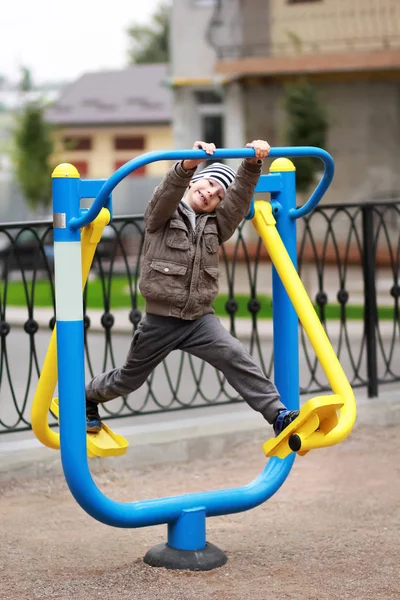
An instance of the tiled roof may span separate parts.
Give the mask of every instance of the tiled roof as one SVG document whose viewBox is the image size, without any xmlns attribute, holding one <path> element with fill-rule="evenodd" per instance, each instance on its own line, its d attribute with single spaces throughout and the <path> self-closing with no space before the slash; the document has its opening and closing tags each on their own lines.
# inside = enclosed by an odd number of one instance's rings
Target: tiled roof
<svg viewBox="0 0 400 600">
<path fill-rule="evenodd" d="M 145 64 L 135 65 L 123 70 L 87 73 L 65 88 L 60 95 L 58 101 L 46 110 L 46 120 L 50 123 L 57 125 L 134 124 L 145 123 L 169 123 L 172 119 L 172 93 L 167 84 L 168 72 L 168 64 Z"/>
</svg>

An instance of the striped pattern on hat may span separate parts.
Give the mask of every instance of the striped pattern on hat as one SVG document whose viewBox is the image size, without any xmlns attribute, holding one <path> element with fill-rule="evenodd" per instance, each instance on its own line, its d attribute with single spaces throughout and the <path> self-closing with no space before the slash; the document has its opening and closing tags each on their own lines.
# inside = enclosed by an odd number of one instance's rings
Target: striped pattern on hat
<svg viewBox="0 0 400 600">
<path fill-rule="evenodd" d="M 214 180 L 221 184 L 226 192 L 228 188 L 233 182 L 236 174 L 234 170 L 227 166 L 221 163 L 213 163 L 204 169 L 199 173 L 194 176 L 191 181 L 193 182 L 198 180 L 202 178 L 206 178 Z"/>
</svg>

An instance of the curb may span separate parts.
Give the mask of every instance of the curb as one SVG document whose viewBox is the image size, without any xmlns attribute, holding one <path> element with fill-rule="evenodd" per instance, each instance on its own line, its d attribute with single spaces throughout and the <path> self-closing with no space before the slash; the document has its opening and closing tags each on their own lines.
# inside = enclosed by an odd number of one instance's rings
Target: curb
<svg viewBox="0 0 400 600">
<path fill-rule="evenodd" d="M 103 471 L 108 468 L 137 467 L 159 464 L 185 462 L 196 459 L 215 460 L 235 446 L 244 442 L 252 441 L 260 447 L 272 434 L 272 429 L 262 418 L 244 403 L 230 405 L 207 407 L 184 411 L 178 415 L 164 414 L 116 420 L 111 425 L 114 430 L 124 436 L 129 442 L 128 453 L 121 457 L 97 458 L 90 460 L 90 468 L 94 473 Z M 32 432 L 27 432 L 23 438 L 19 432 L 13 439 L 0 443 L 0 480 L 8 480 L 18 477 L 41 477 L 58 474 L 62 475 L 62 470 L 59 451 L 52 450 L 43 446 L 34 437 Z M 357 419 L 355 429 L 362 425 L 381 427 L 400 424 L 400 385 L 389 385 L 377 400 L 365 398 L 365 391 L 356 394 L 357 400 Z"/>
<path fill-rule="evenodd" d="M 179 416 L 166 414 L 152 415 L 152 423 L 149 416 L 120 419 L 108 423 L 115 432 L 124 436 L 129 442 L 128 452 L 121 457 L 98 458 L 90 459 L 89 464 L 92 472 L 101 471 L 105 468 L 138 467 L 160 464 L 185 462 L 199 458 L 208 459 L 217 458 L 232 447 L 243 442 L 254 440 L 261 445 L 272 433 L 272 429 L 260 415 L 250 410 L 244 402 L 236 405 L 205 407 L 182 412 Z M 21 433 L 17 434 L 20 439 L 0 443 L 0 481 L 19 477 L 39 477 L 58 474 L 62 474 L 62 470 L 59 451 L 44 447 L 34 436 L 33 431 L 25 432 L 25 438 L 21 439 Z"/>
</svg>

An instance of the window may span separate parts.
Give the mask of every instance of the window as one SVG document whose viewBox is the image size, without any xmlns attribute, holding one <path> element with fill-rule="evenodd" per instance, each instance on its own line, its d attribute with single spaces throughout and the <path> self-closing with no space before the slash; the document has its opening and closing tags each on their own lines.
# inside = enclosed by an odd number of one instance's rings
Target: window
<svg viewBox="0 0 400 600">
<path fill-rule="evenodd" d="M 81 178 L 83 177 L 87 177 L 88 173 L 88 162 L 86 161 L 67 160 L 66 162 L 68 162 L 74 166 L 75 166 L 79 173 Z"/>
<path fill-rule="evenodd" d="M 144 136 L 119 136 L 114 139 L 114 150 L 143 150 L 145 147 L 145 140 Z"/>
<path fill-rule="evenodd" d="M 223 148 L 223 119 L 222 115 L 202 115 L 202 131 L 203 135 L 202 139 L 210 143 L 214 143 L 217 148 Z"/>
<path fill-rule="evenodd" d="M 63 142 L 65 150 L 76 151 L 90 151 L 92 148 L 92 140 L 90 137 L 70 136 L 65 136 Z"/>
<path fill-rule="evenodd" d="M 128 176 L 128 177 L 132 177 L 143 176 L 146 174 L 146 165 L 137 169 Z M 117 160 L 114 165 L 114 169 L 116 170 L 128 162 L 127 160 Z"/>
<path fill-rule="evenodd" d="M 200 139 L 214 143 L 217 148 L 224 148 L 224 113 L 223 94 L 218 90 L 208 89 L 194 90 L 194 97 L 197 107 L 197 111 L 199 120 L 198 123 Z M 209 163 L 213 161 L 206 161 Z"/>
<path fill-rule="evenodd" d="M 195 92 L 195 98 L 197 103 L 203 105 L 208 104 L 206 105 L 213 104 L 222 104 L 222 96 L 214 91 L 212 90 L 199 90 Z"/>
</svg>

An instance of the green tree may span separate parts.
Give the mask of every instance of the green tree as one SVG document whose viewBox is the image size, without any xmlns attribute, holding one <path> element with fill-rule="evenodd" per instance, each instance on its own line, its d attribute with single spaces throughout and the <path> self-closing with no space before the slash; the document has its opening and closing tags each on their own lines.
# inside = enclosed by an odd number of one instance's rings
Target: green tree
<svg viewBox="0 0 400 600">
<path fill-rule="evenodd" d="M 30 207 L 48 206 L 51 201 L 51 174 L 52 168 L 50 163 L 53 150 L 53 145 L 50 127 L 44 120 L 44 106 L 40 101 L 32 102 L 26 102 L 20 114 L 17 115 L 17 121 L 14 133 L 14 160 L 16 167 L 16 178 Z"/>
<path fill-rule="evenodd" d="M 19 88 L 21 92 L 28 92 L 32 90 L 33 86 L 32 77 L 30 69 L 24 66 L 22 66 L 20 70 L 21 70 L 21 77 L 19 85 Z"/>
<path fill-rule="evenodd" d="M 288 146 L 314 146 L 325 148 L 328 128 L 328 121 L 326 109 L 319 98 L 317 89 L 305 79 L 301 79 L 288 85 L 285 90 L 285 106 L 288 122 L 286 134 L 286 142 Z M 306 157 L 295 160 L 297 188 L 301 192 L 307 192 L 310 186 L 314 182 L 316 173 L 321 162 L 316 159 Z"/>
<path fill-rule="evenodd" d="M 153 16 L 150 25 L 146 25 L 132 24 L 127 31 L 130 40 L 131 46 L 129 50 L 129 64 L 160 63 L 169 62 L 169 39 L 171 6 L 170 2 L 161 2 Z"/>
</svg>

